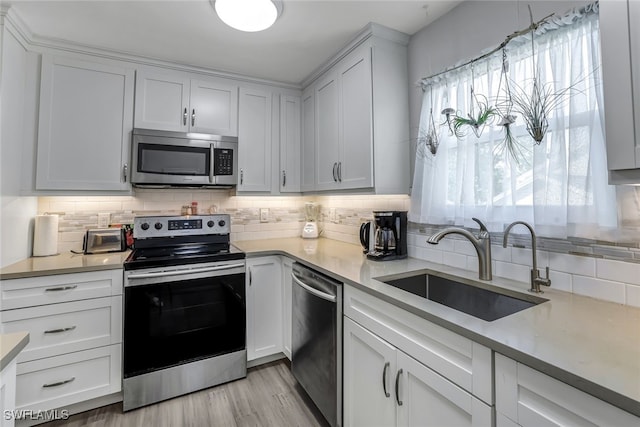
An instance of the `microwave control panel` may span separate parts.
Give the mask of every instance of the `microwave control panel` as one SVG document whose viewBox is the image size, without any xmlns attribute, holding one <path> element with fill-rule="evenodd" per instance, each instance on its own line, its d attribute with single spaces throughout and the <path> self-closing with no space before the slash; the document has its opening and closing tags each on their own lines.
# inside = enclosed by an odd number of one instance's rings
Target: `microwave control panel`
<svg viewBox="0 0 640 427">
<path fill-rule="evenodd" d="M 214 151 L 214 175 L 218 176 L 221 175 L 233 175 L 233 151 L 235 150 L 224 148 L 215 148 Z"/>
</svg>

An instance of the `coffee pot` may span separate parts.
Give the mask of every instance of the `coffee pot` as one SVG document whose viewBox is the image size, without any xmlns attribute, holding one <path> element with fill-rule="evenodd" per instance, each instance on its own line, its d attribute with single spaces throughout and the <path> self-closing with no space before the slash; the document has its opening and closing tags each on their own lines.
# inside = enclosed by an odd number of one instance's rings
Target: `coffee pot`
<svg viewBox="0 0 640 427">
<path fill-rule="evenodd" d="M 407 258 L 407 211 L 374 211 L 374 223 L 375 230 L 373 234 L 374 238 L 373 251 L 367 252 L 367 258 L 375 260 L 387 260 Z"/>
</svg>

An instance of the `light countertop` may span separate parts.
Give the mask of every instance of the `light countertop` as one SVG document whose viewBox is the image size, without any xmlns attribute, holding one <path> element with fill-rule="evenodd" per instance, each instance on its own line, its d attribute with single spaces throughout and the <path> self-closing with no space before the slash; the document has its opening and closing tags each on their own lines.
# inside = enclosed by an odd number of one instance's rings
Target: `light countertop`
<svg viewBox="0 0 640 427">
<path fill-rule="evenodd" d="M 392 287 L 374 279 L 383 276 L 425 269 L 454 276 L 464 282 L 479 282 L 477 273 L 410 258 L 383 262 L 367 260 L 359 246 L 326 239 L 307 240 L 298 238 L 235 242 L 235 246 L 246 252 L 248 257 L 275 254 L 286 255 L 319 271 L 374 295 L 482 344 L 494 350 L 634 414 L 640 417 L 640 309 L 546 288 L 541 296 L 549 301 L 497 320 L 488 322 Z M 529 284 L 495 277 L 491 282 L 481 282 L 530 295 L 527 291 Z"/>
<path fill-rule="evenodd" d="M 77 273 L 87 271 L 108 270 L 121 268 L 130 251 L 120 252 L 88 255 L 74 254 L 69 252 L 47 257 L 32 257 L 15 263 L 0 269 L 0 280 L 4 280 L 31 277 L 60 274 Z"/>
<path fill-rule="evenodd" d="M 29 332 L 14 332 L 16 333 L 0 334 L 0 372 L 10 363 L 29 342 Z"/>
</svg>

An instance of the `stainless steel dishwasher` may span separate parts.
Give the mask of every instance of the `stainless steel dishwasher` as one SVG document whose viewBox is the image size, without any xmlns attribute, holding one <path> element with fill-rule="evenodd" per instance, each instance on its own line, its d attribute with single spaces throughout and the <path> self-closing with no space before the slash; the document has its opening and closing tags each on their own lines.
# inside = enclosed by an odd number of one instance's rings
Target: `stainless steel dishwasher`
<svg viewBox="0 0 640 427">
<path fill-rule="evenodd" d="M 298 263 L 294 263 L 292 271 L 292 356 L 291 367 L 294 376 L 313 401 L 330 425 L 336 427 L 342 424 L 342 283 L 308 268 Z"/>
</svg>

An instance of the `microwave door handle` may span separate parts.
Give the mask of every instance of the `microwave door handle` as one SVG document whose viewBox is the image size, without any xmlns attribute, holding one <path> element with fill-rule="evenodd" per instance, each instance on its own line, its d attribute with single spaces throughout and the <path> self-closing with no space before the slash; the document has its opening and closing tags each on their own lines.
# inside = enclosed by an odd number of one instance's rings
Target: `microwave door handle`
<svg viewBox="0 0 640 427">
<path fill-rule="evenodd" d="M 210 160 L 209 179 L 209 183 L 213 184 L 214 183 L 214 179 L 215 159 L 215 144 L 211 142 L 210 147 Z"/>
</svg>

